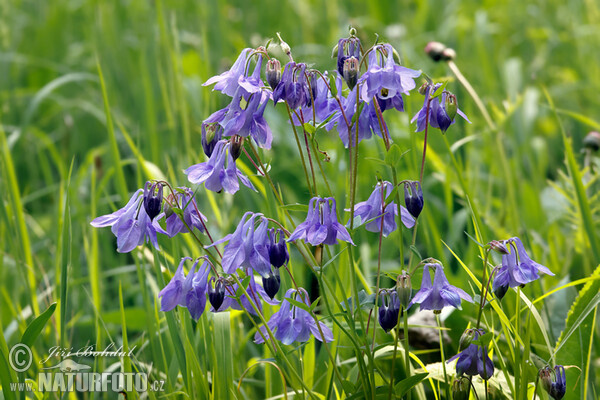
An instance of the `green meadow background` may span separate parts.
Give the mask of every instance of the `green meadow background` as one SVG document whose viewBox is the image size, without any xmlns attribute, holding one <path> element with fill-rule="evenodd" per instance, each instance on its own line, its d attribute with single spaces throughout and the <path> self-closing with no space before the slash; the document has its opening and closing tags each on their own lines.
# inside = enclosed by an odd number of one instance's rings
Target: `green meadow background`
<svg viewBox="0 0 600 400">
<path fill-rule="evenodd" d="M 568 369 L 568 399 L 598 399 L 599 326 L 596 315 L 600 253 L 600 211 L 597 154 L 583 148 L 586 133 L 600 129 L 600 5 L 595 1 L 420 1 L 416 2 L 263 0 L 259 1 L 37 0 L 0 0 L 0 337 L 2 398 L 22 398 L 6 389 L 9 380 L 34 379 L 51 346 L 104 348 L 111 343 L 135 349 L 133 358 L 77 359 L 95 370 L 149 371 L 152 379 L 164 379 L 169 398 L 263 398 L 284 393 L 277 369 L 257 360 L 274 356 L 251 342 L 255 331 L 248 317 L 238 312 L 216 317 L 207 312 L 196 326 L 183 312 L 161 313 L 155 297 L 183 256 L 198 257 L 203 253 L 189 237 L 160 238 L 161 254 L 146 246 L 128 254 L 117 254 L 115 239 L 109 229 L 93 230 L 89 221 L 123 206 L 131 194 L 149 178 L 165 178 L 175 186 L 188 185 L 182 169 L 205 160 L 200 143 L 200 122 L 229 101 L 201 83 L 230 67 L 242 48 L 264 45 L 279 31 L 298 60 L 332 72 L 336 67 L 331 50 L 352 24 L 366 47 L 378 39 L 392 43 L 408 68 L 421 69 L 435 80 L 446 80 L 472 124 L 457 122 L 445 134 L 431 130 L 423 187 L 426 205 L 420 220 L 414 253 L 442 260 L 450 281 L 470 292 L 473 286 L 465 267 L 481 276 L 480 249 L 472 238 L 485 242 L 519 235 L 534 259 L 556 273 L 530 285 L 524 290 L 532 301 L 557 287 L 581 280 L 536 303 L 552 346 L 566 327 L 579 323 L 575 333 L 557 353 L 557 362 L 578 367 Z M 256 194 L 243 187 L 236 196 L 198 190 L 198 204 L 215 239 L 231 232 L 245 211 L 261 212 L 283 221 L 283 213 L 266 184 L 243 155 L 238 162 L 260 190 Z M 273 149 L 262 154 L 287 204 L 307 203 L 309 197 L 291 128 L 281 107 L 269 107 L 265 115 L 274 133 Z M 399 179 L 418 179 L 424 137 L 408 122 L 424 101 L 416 91 L 405 99 L 407 113 L 385 113 L 393 141 L 406 153 L 399 163 Z M 332 388 L 327 355 L 313 339 L 304 347 L 289 346 L 306 383 L 324 396 L 342 396 Z M 336 132 L 318 132 L 318 145 L 331 159 L 323 165 L 341 209 L 347 204 L 347 157 Z M 381 139 L 361 143 L 357 201 L 365 201 L 379 176 L 391 181 L 389 170 L 378 161 L 386 156 Z M 456 63 L 483 100 L 497 128 L 490 128 L 473 101 L 445 64 L 432 62 L 422 50 L 433 39 L 456 49 Z M 378 236 L 360 229 L 354 232 L 363 289 L 374 290 Z M 34 349 L 34 366 L 20 377 L 6 364 L 7 350 L 25 336 Z M 476 306 L 467 305 L 446 320 L 451 340 L 445 354 L 456 354 L 459 335 L 476 314 Z M 381 270 L 394 275 L 400 273 L 397 232 L 384 241 Z M 550 352 L 534 319 L 529 322 L 530 351 L 547 360 Z M 299 284 L 317 291 L 311 272 L 293 252 L 292 269 Z M 339 368 L 350 381 L 356 372 L 348 344 L 340 338 L 338 358 L 350 361 Z M 50 307 L 46 324 L 26 331 L 28 324 Z M 344 282 L 350 276 L 342 255 L 337 266 Z M 404 231 L 405 256 L 408 261 L 411 233 Z M 513 293 L 502 302 L 506 309 L 515 309 Z M 351 296 L 342 285 L 335 285 L 340 298 Z M 377 343 L 391 343 L 391 337 L 380 332 Z M 303 213 L 289 209 L 297 224 L 304 218 Z M 390 355 L 377 361 L 389 369 Z M 413 288 L 419 289 L 420 273 L 413 278 Z M 115 393 L 84 398 L 117 398 Z M 384 277 L 382 287 L 390 287 L 394 281 Z M 149 398 L 159 398 L 166 393 L 148 393 Z M 283 279 L 283 290 L 291 286 L 288 278 Z M 277 47 L 272 54 L 285 61 Z M 253 365 L 239 386 L 240 376 Z M 397 380 L 405 373 L 397 366 Z M 437 356 L 423 354 L 431 363 Z"/>
</svg>

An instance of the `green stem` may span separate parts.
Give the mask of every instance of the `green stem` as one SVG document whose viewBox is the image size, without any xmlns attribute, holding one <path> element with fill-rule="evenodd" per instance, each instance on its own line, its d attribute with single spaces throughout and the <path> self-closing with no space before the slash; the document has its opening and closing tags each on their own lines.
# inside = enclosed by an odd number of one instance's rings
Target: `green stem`
<svg viewBox="0 0 600 400">
<path fill-rule="evenodd" d="M 448 378 L 446 368 L 446 362 L 444 352 L 443 338 L 442 331 L 442 326 L 439 314 L 436 313 L 436 320 L 438 325 L 438 329 L 441 359 L 443 370 L 445 385 L 446 399 L 451 399 L 450 395 Z"/>
</svg>

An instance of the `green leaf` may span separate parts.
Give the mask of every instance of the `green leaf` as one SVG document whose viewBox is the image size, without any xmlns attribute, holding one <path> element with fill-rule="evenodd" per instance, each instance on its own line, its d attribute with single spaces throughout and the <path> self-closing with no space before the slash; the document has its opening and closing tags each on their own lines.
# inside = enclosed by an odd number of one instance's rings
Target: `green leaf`
<svg viewBox="0 0 600 400">
<path fill-rule="evenodd" d="M 29 324 L 24 333 L 21 339 L 21 343 L 25 344 L 31 348 L 33 344 L 54 312 L 57 306 L 56 302 L 50 305 L 46 310 L 33 321 Z"/>
<path fill-rule="evenodd" d="M 426 378 L 430 374 L 427 372 L 415 374 L 403 380 L 396 384 L 394 389 L 397 397 L 403 396 L 410 390 Z"/>
<path fill-rule="evenodd" d="M 316 131 L 316 128 L 309 122 L 307 122 L 303 124 L 303 127 L 304 131 L 312 136 Z"/>
<path fill-rule="evenodd" d="M 387 152 L 385 157 L 385 161 L 388 166 L 394 167 L 398 166 L 399 162 L 404 154 L 407 152 L 403 153 L 402 152 L 400 148 L 397 144 L 393 144 Z"/>
<path fill-rule="evenodd" d="M 307 213 L 308 211 L 308 205 L 304 204 L 295 203 L 293 204 L 289 204 L 278 207 L 283 210 L 294 211 L 302 212 Z"/>
</svg>

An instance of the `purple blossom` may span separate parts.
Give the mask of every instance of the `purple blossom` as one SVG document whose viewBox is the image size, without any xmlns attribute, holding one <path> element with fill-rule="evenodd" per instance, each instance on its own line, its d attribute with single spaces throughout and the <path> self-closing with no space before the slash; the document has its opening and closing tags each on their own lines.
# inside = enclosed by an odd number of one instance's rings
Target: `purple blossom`
<svg viewBox="0 0 600 400">
<path fill-rule="evenodd" d="M 292 115 L 294 125 L 299 126 L 315 118 L 315 123 L 317 124 L 327 120 L 339 107 L 337 101 L 332 97 L 327 84 L 325 81 L 328 75 L 326 71 L 322 78 L 317 72 L 309 72 L 311 88 L 312 97 L 309 97 L 307 105 L 303 106 L 298 112 L 302 119 L 301 121 L 294 112 Z"/>
<path fill-rule="evenodd" d="M 354 208 L 355 227 L 366 223 L 365 228 L 371 232 L 381 232 L 381 217 L 383 214 L 383 236 L 386 237 L 397 228 L 396 219 L 398 212 L 398 207 L 393 200 L 385 206 L 385 212 L 382 211 L 382 202 L 393 192 L 393 186 L 389 181 L 384 181 L 383 185 L 385 189 L 385 194 L 383 197 L 381 192 L 382 182 L 378 183 L 367 201 L 357 203 Z M 415 225 L 415 220 L 404 206 L 400 206 L 402 223 L 409 229 Z M 351 220 L 345 225 L 349 228 Z"/>
<path fill-rule="evenodd" d="M 503 254 L 502 259 L 502 266 L 497 272 L 496 276 L 493 282 L 493 290 L 500 299 L 509 287 L 515 287 L 527 284 L 538 279 L 541 273 L 553 276 L 555 275 L 546 267 L 531 260 L 526 251 L 520 239 L 516 237 L 514 237 L 503 242 L 510 251 L 508 254 Z"/>
<path fill-rule="evenodd" d="M 482 379 L 487 380 L 493 376 L 494 372 L 494 365 L 488 354 L 487 346 L 483 347 L 472 342 L 467 348 L 457 355 L 449 359 L 448 362 L 458 358 L 456 366 L 456 372 L 459 377 L 465 374 L 471 376 L 480 375 Z M 473 340 L 479 340 L 477 339 L 486 332 L 482 329 L 474 329 L 473 332 L 474 333 Z"/>
<path fill-rule="evenodd" d="M 566 377 L 565 370 L 564 366 L 560 365 L 556 365 L 553 370 L 550 366 L 542 368 L 539 372 L 539 377 L 543 387 L 547 392 L 553 399 L 558 400 L 562 399 L 566 393 Z"/>
<path fill-rule="evenodd" d="M 348 38 L 341 38 L 338 42 L 337 51 L 338 49 L 337 58 L 337 70 L 340 75 L 343 75 L 343 70 L 344 62 L 351 57 L 353 57 L 360 61 L 360 52 L 361 44 L 359 38 L 352 36 Z"/>
<path fill-rule="evenodd" d="M 473 302 L 472 298 L 463 290 L 454 286 L 450 285 L 443 271 L 443 265 L 436 263 L 427 263 L 424 267 L 422 282 L 420 290 L 415 295 L 410 302 L 408 308 L 415 304 L 420 304 L 420 310 L 432 310 L 439 313 L 443 307 L 450 306 L 461 309 L 461 299 L 469 302 Z M 430 269 L 434 269 L 434 279 L 432 285 L 431 280 Z"/>
<path fill-rule="evenodd" d="M 246 268 L 245 272 L 250 278 L 248 285 L 246 288 L 246 293 L 242 292 L 238 300 L 236 296 L 238 293 L 239 286 L 236 282 L 225 286 L 225 298 L 218 310 L 213 310 L 216 312 L 225 310 L 229 308 L 237 310 L 244 310 L 252 315 L 256 315 L 255 306 L 262 313 L 262 304 L 261 300 L 271 305 L 275 305 L 279 304 L 279 301 L 270 297 L 266 292 L 262 286 L 256 283 L 255 278 L 250 268 Z"/>
<path fill-rule="evenodd" d="M 302 63 L 289 62 L 284 66 L 284 71 L 282 75 L 281 80 L 273 92 L 273 100 L 275 105 L 281 100 L 287 101 L 289 107 L 293 110 L 307 105 L 310 101 L 310 95 L 305 75 L 306 69 L 306 64 Z"/>
<path fill-rule="evenodd" d="M 394 60 L 392 46 L 388 44 L 381 44 L 373 47 L 369 54 L 369 66 L 367 72 L 363 74 L 359 82 L 361 84 L 361 97 L 364 102 L 371 102 L 374 96 L 378 101 L 382 112 L 388 108 L 393 107 L 400 111 L 404 111 L 402 94 L 409 94 L 410 90 L 414 89 L 416 85 L 414 79 L 421 75 L 421 71 L 414 70 L 397 65 Z"/>
<path fill-rule="evenodd" d="M 251 136 L 261 148 L 270 149 L 272 140 L 272 133 L 268 124 L 263 115 L 270 96 L 269 92 L 261 89 L 252 93 L 246 105 L 245 109 L 242 109 L 240 104 L 243 93 L 241 88 L 236 93 L 227 109 L 227 113 L 219 123 L 223 128 L 223 136 L 230 136 L 238 135 L 244 137 Z"/>
<path fill-rule="evenodd" d="M 239 184 L 238 179 L 246 186 L 254 190 L 256 190 L 248 178 L 242 172 L 237 169 L 231 154 L 227 151 L 230 147 L 230 143 L 225 140 L 220 140 L 216 145 L 212 154 L 207 162 L 196 164 L 191 166 L 184 171 L 191 183 L 198 184 L 204 183 L 206 188 L 212 191 L 219 192 L 224 189 L 227 193 L 234 194 L 239 190 Z"/>
<path fill-rule="evenodd" d="M 245 70 L 249 54 L 253 50 L 249 48 L 244 48 L 231 68 L 231 69 L 219 75 L 210 78 L 202 85 L 205 86 L 215 84 L 213 90 L 220 91 L 228 96 L 233 97 L 239 86 L 239 80 L 245 76 Z"/>
<path fill-rule="evenodd" d="M 157 240 L 157 233 L 167 234 L 159 224 L 159 220 L 164 216 L 164 213 L 160 213 L 153 219 L 150 218 L 142 204 L 145 196 L 142 196 L 143 190 L 139 188 L 132 196 L 125 207 L 116 211 L 113 213 L 98 217 L 91 221 L 91 225 L 97 228 L 110 226 L 112 233 L 117 237 L 117 251 L 121 253 L 126 253 L 131 251 L 136 247 L 146 242 L 150 241 L 157 250 L 160 250 Z"/>
<path fill-rule="evenodd" d="M 380 326 L 387 332 L 394 328 L 397 324 L 400 311 L 400 303 L 399 299 L 395 290 L 389 290 L 385 289 L 380 292 L 380 304 L 378 312 Z"/>
<path fill-rule="evenodd" d="M 279 268 L 284 265 L 288 263 L 289 259 L 289 255 L 286 242 L 284 233 L 282 229 L 278 229 L 276 230 L 272 228 L 268 230 L 269 246 L 269 259 L 272 266 Z"/>
<path fill-rule="evenodd" d="M 206 221 L 207 219 L 203 214 L 199 212 L 194 193 L 190 188 L 184 187 L 180 187 L 175 195 L 175 199 L 170 200 L 171 208 L 176 208 L 178 205 L 183 211 L 183 222 L 181 216 L 174 212 L 166 218 L 166 231 L 169 237 L 173 237 L 179 233 L 189 233 L 188 227 L 192 229 L 195 228 L 204 233 L 204 226 L 202 221 Z"/>
<path fill-rule="evenodd" d="M 326 198 L 315 197 L 310 200 L 308 208 L 308 212 L 306 220 L 298 226 L 288 239 L 289 242 L 296 240 L 302 239 L 314 246 L 322 244 L 331 245 L 336 244 L 338 239 L 349 243 L 354 244 L 346 228 L 338 222 L 336 211 L 336 203 L 334 198 L 330 197 Z"/>
<path fill-rule="evenodd" d="M 289 289 L 286 293 L 280 308 L 275 314 L 273 314 L 267 324 L 270 331 L 274 333 L 275 338 L 284 344 L 289 345 L 296 341 L 299 342 L 305 342 L 309 340 L 311 334 L 317 339 L 323 342 L 329 342 L 333 341 L 333 333 L 325 324 L 317 320 L 307 311 L 291 304 L 287 299 L 292 299 L 310 306 L 308 294 L 304 288 L 297 289 Z M 255 335 L 254 341 L 259 344 L 264 342 L 263 336 L 268 337 L 267 329 L 263 326 Z"/>
<path fill-rule="evenodd" d="M 447 112 L 446 107 L 447 101 L 449 98 L 448 92 L 444 91 L 441 96 L 431 99 L 429 109 L 429 125 L 433 128 L 439 128 L 443 133 L 448 129 L 450 125 L 455 123 L 455 119 L 450 117 Z M 432 86 L 428 85 L 425 91 L 425 99 L 423 107 L 419 111 L 412 119 L 411 122 L 417 121 L 417 132 L 423 131 L 425 129 L 427 116 L 427 104 L 430 99 L 430 94 L 435 92 L 442 84 L 435 84 L 432 91 Z M 460 109 L 456 108 L 456 114 L 460 115 L 465 120 L 470 123 L 469 119 L 467 117 Z"/>
<path fill-rule="evenodd" d="M 240 267 L 247 267 L 251 268 L 262 276 L 267 277 L 271 270 L 271 265 L 269 252 L 270 242 L 267 234 L 268 228 L 268 220 L 264 216 L 250 212 L 246 212 L 239 223 L 235 231 L 210 245 L 206 247 L 208 248 L 221 243 L 228 242 L 224 249 L 222 264 L 224 272 L 232 274 Z M 259 220 L 259 225 L 255 229 L 255 223 L 258 216 Z"/>
</svg>

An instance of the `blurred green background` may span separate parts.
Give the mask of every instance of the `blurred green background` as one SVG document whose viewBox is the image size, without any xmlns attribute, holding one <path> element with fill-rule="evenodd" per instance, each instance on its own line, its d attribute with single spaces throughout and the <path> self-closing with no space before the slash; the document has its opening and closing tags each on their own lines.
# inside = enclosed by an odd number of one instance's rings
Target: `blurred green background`
<svg viewBox="0 0 600 400">
<path fill-rule="evenodd" d="M 36 290 L 40 311 L 66 294 L 67 304 L 43 337 L 44 345 L 66 340 L 103 342 L 108 334 L 121 335 L 118 295 L 121 281 L 128 327 L 140 344 L 154 305 L 147 301 L 157 289 L 152 267 L 142 268 L 143 259 L 115 253 L 115 240 L 108 230 L 94 231 L 88 221 L 117 208 L 149 177 L 166 177 L 177 187 L 187 184 L 181 170 L 204 159 L 200 143 L 200 122 L 228 102 L 227 97 L 201 86 L 204 81 L 230 67 L 242 48 L 263 45 L 278 32 L 291 45 L 295 59 L 333 72 L 332 48 L 352 24 L 366 47 L 377 39 L 390 42 L 399 52 L 405 67 L 421 69 L 436 80 L 450 78 L 448 89 L 457 94 L 459 105 L 473 123 L 452 125 L 445 137 L 436 131 L 431 133 L 424 187 L 426 202 L 416 248 L 423 257 L 432 256 L 445 262 L 457 282 L 467 276 L 441 240 L 475 270 L 481 269 L 478 249 L 464 232 L 474 235 L 468 198 L 480 212 L 484 241 L 522 236 L 535 259 L 557 275 L 531 288 L 535 296 L 561 283 L 588 276 L 597 264 L 564 162 L 564 146 L 558 124 L 542 91 L 546 89 L 556 105 L 579 163 L 584 168 L 583 139 L 590 130 L 600 130 L 600 47 L 600 5 L 595 1 L 429 1 L 409 2 L 377 1 L 172 1 L 0 0 L 0 121 L 3 131 L 0 194 L 3 204 L 0 222 L 0 295 L 1 323 L 7 343 L 14 343 L 31 318 L 32 288 Z M 291 130 L 283 111 L 269 107 L 266 115 L 275 137 L 273 150 L 263 153 L 288 203 L 307 203 L 308 195 Z M 277 215 L 276 203 L 247 192 L 232 196 L 207 193 L 201 188 L 198 201 L 216 238 L 228 234 L 246 209 Z M 407 113 L 385 113 L 395 143 L 408 152 L 402 161 L 401 179 L 418 179 L 423 137 L 408 122 L 424 100 L 416 92 L 406 100 Z M 499 129 L 491 132 L 471 99 L 443 63 L 433 63 L 422 50 L 429 40 L 438 40 L 457 50 L 456 63 L 486 104 Z M 345 152 L 335 132 L 319 133 L 319 147 L 332 157 L 326 169 L 340 203 L 345 203 Z M 383 158 L 384 148 L 379 138 L 363 143 L 357 200 L 366 200 L 379 175 L 391 180 L 387 170 L 367 158 Z M 357 230 L 362 270 L 373 286 L 377 236 Z M 576 291 L 571 288 L 553 302 L 551 338 L 557 339 Z M 597 174 L 583 170 L 594 217 L 591 226 L 598 233 L 599 207 L 594 188 Z M 384 251 L 384 271 L 398 272 L 398 250 L 392 237 Z M 191 240 L 178 245 L 165 240 L 160 243 L 175 260 L 193 251 Z M 113 145 L 118 149 L 124 180 L 120 179 Z M 299 271 L 300 281 L 309 284 L 310 273 Z M 99 70 L 103 75 L 107 103 L 103 98 Z M 233 351 L 257 355 L 243 346 Z M 284 60 L 279 49 L 272 53 Z"/>
</svg>

